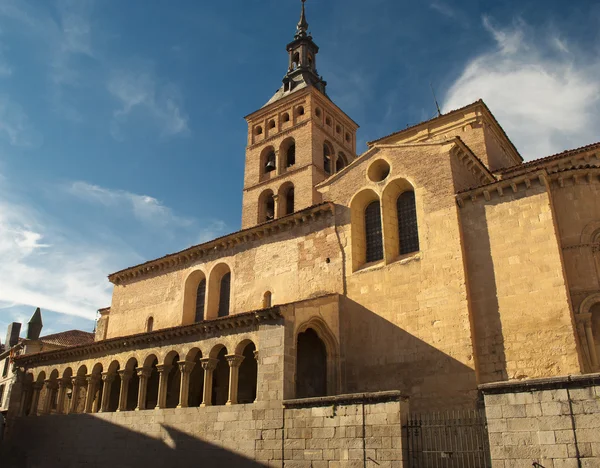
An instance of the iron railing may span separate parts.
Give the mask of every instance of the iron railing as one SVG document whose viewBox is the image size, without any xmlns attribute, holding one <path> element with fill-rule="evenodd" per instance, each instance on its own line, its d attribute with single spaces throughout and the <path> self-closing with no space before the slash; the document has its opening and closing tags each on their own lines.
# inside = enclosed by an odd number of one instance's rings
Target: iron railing
<svg viewBox="0 0 600 468">
<path fill-rule="evenodd" d="M 405 428 L 408 442 L 408 468 L 491 468 L 491 463 L 486 418 L 483 410 L 462 410 L 458 411 L 440 412 L 424 414 L 411 414 Z"/>
</svg>

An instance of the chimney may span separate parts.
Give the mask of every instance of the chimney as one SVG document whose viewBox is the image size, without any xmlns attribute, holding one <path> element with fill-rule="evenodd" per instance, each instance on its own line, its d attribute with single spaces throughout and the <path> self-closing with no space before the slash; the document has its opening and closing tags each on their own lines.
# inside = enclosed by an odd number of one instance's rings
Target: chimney
<svg viewBox="0 0 600 468">
<path fill-rule="evenodd" d="M 27 335 L 26 338 L 30 340 L 35 340 L 39 339 L 43 325 L 42 320 L 40 308 L 37 308 L 33 315 L 28 323 Z"/>
<path fill-rule="evenodd" d="M 18 343 L 21 327 L 21 323 L 14 322 L 8 325 L 6 340 L 5 345 L 6 350 L 10 349 Z"/>
</svg>

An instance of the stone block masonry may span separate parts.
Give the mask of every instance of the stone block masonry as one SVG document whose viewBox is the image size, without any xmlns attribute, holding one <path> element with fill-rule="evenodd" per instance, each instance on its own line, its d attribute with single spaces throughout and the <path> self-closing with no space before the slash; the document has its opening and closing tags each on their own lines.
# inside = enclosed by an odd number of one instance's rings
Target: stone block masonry
<svg viewBox="0 0 600 468">
<path fill-rule="evenodd" d="M 2 447 L 0 453 L 0 466 L 8 468 L 85 467 L 103 467 L 124 468 L 166 466 L 322 468 L 377 467 L 400 467 L 404 457 L 401 428 L 408 412 L 408 402 L 398 391 L 307 399 L 272 402 L 259 402 L 247 405 L 219 406 L 91 414 L 55 415 L 17 419 L 10 438 Z"/>
<path fill-rule="evenodd" d="M 600 374 L 488 384 L 479 386 L 484 395 L 493 468 L 508 468 L 530 466 L 536 462 L 545 468 L 593 468 L 600 467 Z"/>
</svg>

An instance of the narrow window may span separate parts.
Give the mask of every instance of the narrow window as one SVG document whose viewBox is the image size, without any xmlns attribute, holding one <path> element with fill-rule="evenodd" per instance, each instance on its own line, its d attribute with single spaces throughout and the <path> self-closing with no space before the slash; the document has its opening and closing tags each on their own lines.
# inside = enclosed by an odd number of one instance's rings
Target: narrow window
<svg viewBox="0 0 600 468">
<path fill-rule="evenodd" d="M 204 320 L 205 294 L 206 296 L 206 280 L 204 278 L 197 287 L 196 305 L 195 322 L 199 322 Z"/>
<path fill-rule="evenodd" d="M 229 315 L 230 309 L 230 293 L 231 273 L 229 272 L 222 277 L 220 287 L 219 306 L 218 313 L 218 317 L 224 317 Z"/>
<path fill-rule="evenodd" d="M 270 151 L 267 156 L 266 158 L 265 165 L 265 173 L 273 172 L 276 168 L 276 156 L 274 151 Z"/>
<path fill-rule="evenodd" d="M 274 219 L 275 207 L 275 201 L 273 196 L 269 196 L 266 201 L 266 208 L 265 206 L 266 212 L 266 221 L 270 221 Z"/>
<path fill-rule="evenodd" d="M 286 196 L 286 215 L 293 214 L 294 212 L 294 188 L 292 187 L 287 191 Z"/>
<path fill-rule="evenodd" d="M 347 165 L 345 156 L 343 153 L 339 153 L 338 156 L 336 163 L 336 172 L 338 172 L 342 170 Z"/>
<path fill-rule="evenodd" d="M 416 210 L 415 197 L 414 191 L 408 191 L 401 194 L 397 200 L 397 211 L 400 247 L 400 254 L 406 254 L 419 251 L 418 227 Z"/>
<path fill-rule="evenodd" d="M 152 332 L 153 330 L 153 325 L 154 321 L 153 317 L 149 317 L 151 318 L 148 318 L 146 330 L 148 332 Z"/>
<path fill-rule="evenodd" d="M 372 201 L 367 207 L 365 211 L 366 249 L 366 259 L 367 263 L 377 261 L 383 259 L 383 244 L 381 218 L 380 205 L 379 201 Z"/>
<path fill-rule="evenodd" d="M 287 162 L 287 167 L 291 167 L 291 166 L 295 165 L 295 154 L 296 156 L 295 144 L 291 144 L 287 150 L 286 158 Z"/>
<path fill-rule="evenodd" d="M 331 150 L 328 144 L 325 143 L 323 147 L 324 169 L 324 170 L 327 174 L 331 174 L 331 154 L 332 156 Z"/>
<path fill-rule="evenodd" d="M 264 294 L 263 299 L 263 307 L 264 309 L 272 307 L 271 306 L 272 294 L 270 291 L 266 291 Z"/>
</svg>

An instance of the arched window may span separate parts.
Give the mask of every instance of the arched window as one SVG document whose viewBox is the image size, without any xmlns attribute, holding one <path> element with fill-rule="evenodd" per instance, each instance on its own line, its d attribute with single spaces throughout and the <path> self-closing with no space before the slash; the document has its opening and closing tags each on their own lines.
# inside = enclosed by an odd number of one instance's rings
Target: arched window
<svg viewBox="0 0 600 468">
<path fill-rule="evenodd" d="M 261 194 L 259 198 L 258 223 L 262 223 L 270 221 L 275 218 L 275 200 L 273 192 L 271 190 L 267 190 Z"/>
<path fill-rule="evenodd" d="M 266 156 L 264 169 L 265 173 L 269 173 L 275 170 L 276 168 L 276 156 L 275 151 L 271 149 L 267 154 Z"/>
<path fill-rule="evenodd" d="M 272 293 L 270 291 L 266 291 L 263 296 L 263 309 L 270 308 L 271 306 L 272 297 Z"/>
<path fill-rule="evenodd" d="M 379 201 L 373 201 L 365 208 L 365 228 L 366 250 L 366 263 L 377 261 L 383 259 L 383 243 L 381 217 L 380 205 Z"/>
<path fill-rule="evenodd" d="M 146 396 L 145 405 L 144 409 L 148 410 L 155 409 L 158 403 L 159 385 L 160 378 L 157 367 L 158 361 L 155 356 L 153 356 L 146 359 L 147 363 L 144 367 L 150 370 L 150 375 L 147 381 Z"/>
<path fill-rule="evenodd" d="M 230 295 L 231 277 L 231 273 L 227 272 L 222 278 L 220 284 L 219 304 L 218 313 L 218 317 L 224 317 L 229 315 L 230 311 Z"/>
<path fill-rule="evenodd" d="M 346 158 L 344 154 L 345 153 L 340 152 L 338 155 L 338 157 L 336 163 L 336 172 L 338 172 L 342 170 L 347 164 Z"/>
<path fill-rule="evenodd" d="M 225 405 L 228 400 L 229 394 L 229 383 L 230 369 L 226 358 L 227 352 L 227 348 L 222 347 L 217 355 L 216 354 L 217 364 L 213 372 L 212 401 L 212 405 Z"/>
<path fill-rule="evenodd" d="M 298 68 L 300 65 L 300 56 L 299 52 L 295 52 L 292 59 L 292 67 L 294 70 Z"/>
<path fill-rule="evenodd" d="M 331 174 L 331 159 L 333 152 L 331 149 L 330 145 L 328 143 L 324 143 L 323 148 L 323 166 L 324 170 L 327 174 Z"/>
<path fill-rule="evenodd" d="M 275 201 L 273 196 L 271 196 L 266 199 L 265 211 L 266 215 L 266 221 L 269 221 L 274 219 L 275 207 Z"/>
<path fill-rule="evenodd" d="M 153 330 L 154 325 L 154 321 L 153 317 L 149 317 L 147 321 L 146 332 L 152 332 Z"/>
<path fill-rule="evenodd" d="M 258 367 L 255 355 L 256 347 L 253 342 L 249 342 L 244 348 L 241 354 L 244 358 L 240 366 L 239 372 L 238 389 L 238 398 L 237 402 L 240 404 L 248 404 L 252 403 L 256 400 L 257 392 L 257 375 Z"/>
<path fill-rule="evenodd" d="M 195 322 L 199 322 L 204 320 L 205 301 L 206 291 L 206 280 L 202 279 L 199 284 L 197 290 L 196 299 Z"/>
<path fill-rule="evenodd" d="M 327 393 L 327 351 L 325 345 L 314 329 L 310 328 L 298 335 L 297 342 L 296 398 L 307 398 L 325 396 Z"/>
<path fill-rule="evenodd" d="M 288 114 L 287 112 L 283 114 L 282 119 L 283 122 L 286 123 L 290 121 L 290 117 L 289 112 Z"/>
<path fill-rule="evenodd" d="M 419 246 L 418 227 L 416 210 L 415 195 L 414 191 L 407 191 L 399 195 L 397 202 L 397 208 L 398 226 L 400 249 L 400 254 L 406 254 L 419 251 Z"/>
</svg>

